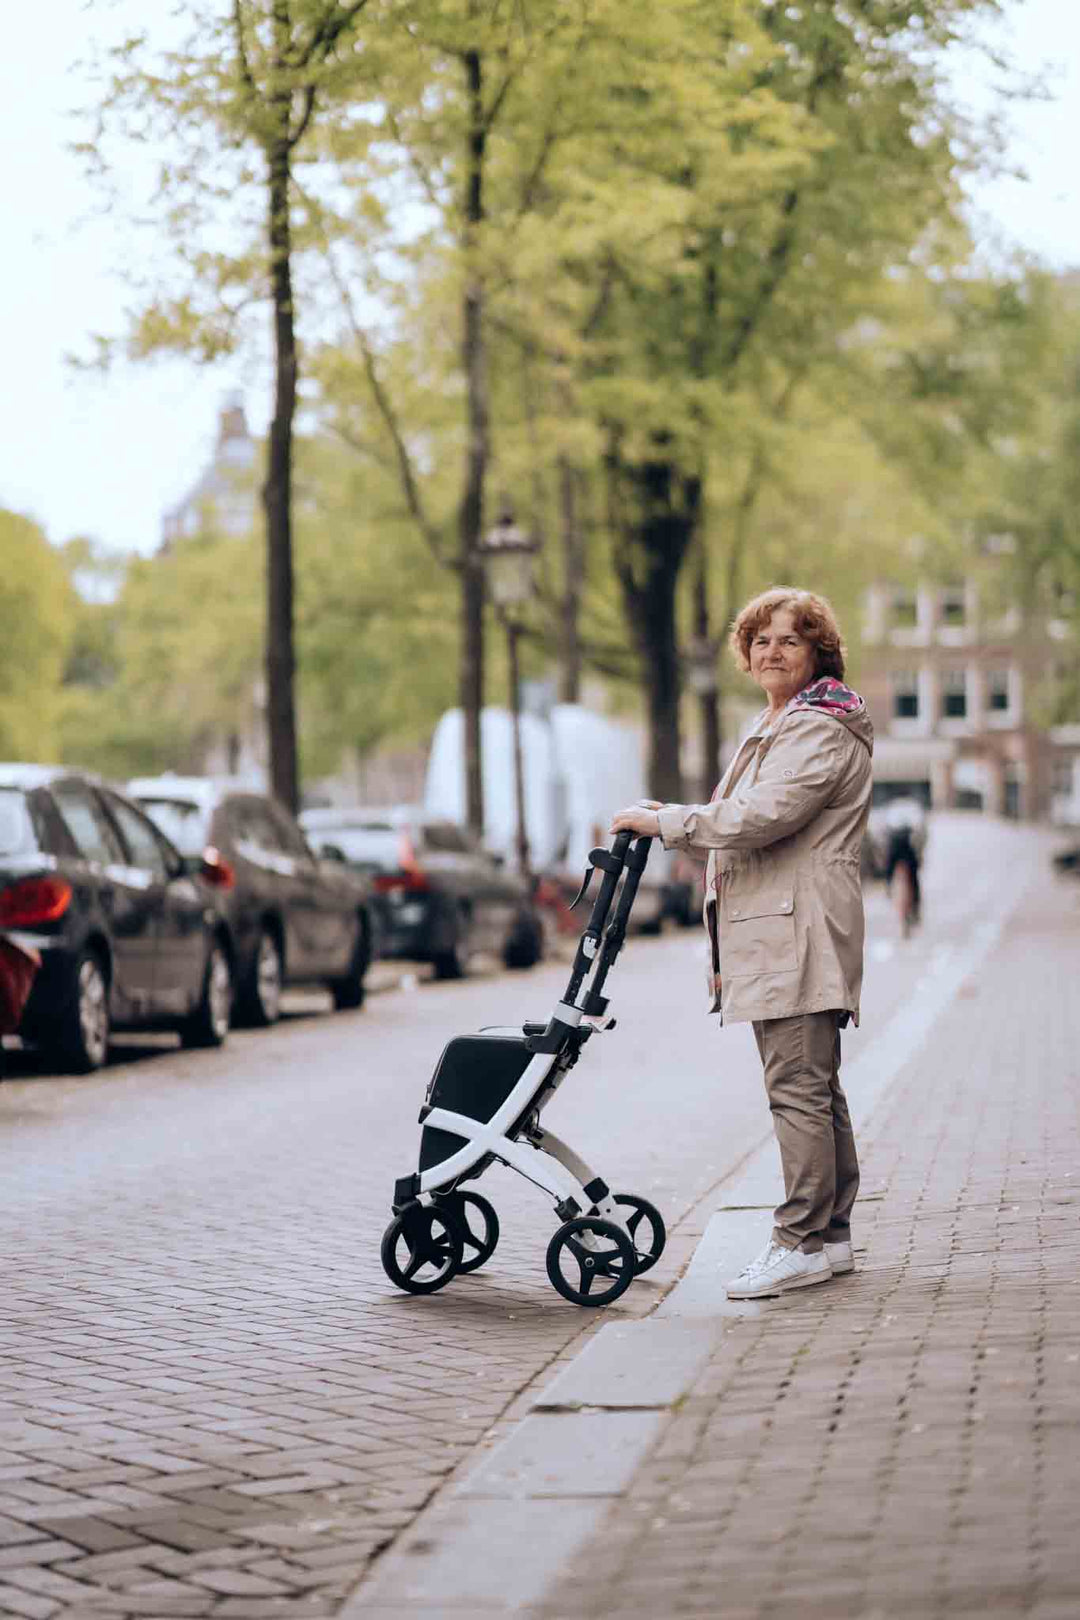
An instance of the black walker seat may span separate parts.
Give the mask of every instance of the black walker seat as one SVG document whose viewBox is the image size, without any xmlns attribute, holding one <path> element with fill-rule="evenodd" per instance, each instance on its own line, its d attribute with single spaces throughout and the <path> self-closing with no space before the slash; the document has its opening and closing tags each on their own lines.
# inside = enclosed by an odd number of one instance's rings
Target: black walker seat
<svg viewBox="0 0 1080 1620">
<path fill-rule="evenodd" d="M 588 923 L 579 941 L 567 987 L 546 1023 L 486 1029 L 449 1040 L 430 1081 L 419 1118 L 422 1128 L 417 1172 L 397 1179 L 393 1202 L 394 1218 L 383 1237 L 382 1259 L 389 1278 L 410 1293 L 434 1293 L 460 1272 L 475 1270 L 494 1251 L 499 1223 L 490 1202 L 460 1184 L 478 1178 L 492 1162 L 501 1161 L 550 1193 L 562 1224 L 548 1245 L 547 1268 L 551 1282 L 564 1297 L 587 1306 L 609 1303 L 660 1257 L 666 1239 L 662 1217 L 646 1199 L 615 1193 L 569 1146 L 539 1124 L 542 1111 L 593 1035 L 616 1027 L 602 989 L 625 939 L 626 927 L 652 839 L 617 834 L 609 850 L 595 849 L 574 906 L 585 896 L 595 870 L 603 874 Z M 484 1223 L 479 1235 L 473 1219 Z"/>
</svg>

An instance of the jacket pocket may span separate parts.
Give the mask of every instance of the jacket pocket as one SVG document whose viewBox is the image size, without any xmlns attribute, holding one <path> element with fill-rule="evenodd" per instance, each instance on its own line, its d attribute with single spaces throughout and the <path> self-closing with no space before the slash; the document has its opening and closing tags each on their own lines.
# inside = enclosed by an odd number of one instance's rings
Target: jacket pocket
<svg viewBox="0 0 1080 1620">
<path fill-rule="evenodd" d="M 724 911 L 721 944 L 722 963 L 725 977 L 794 972 L 798 966 L 793 899 L 790 893 L 749 898 L 735 897 Z"/>
</svg>

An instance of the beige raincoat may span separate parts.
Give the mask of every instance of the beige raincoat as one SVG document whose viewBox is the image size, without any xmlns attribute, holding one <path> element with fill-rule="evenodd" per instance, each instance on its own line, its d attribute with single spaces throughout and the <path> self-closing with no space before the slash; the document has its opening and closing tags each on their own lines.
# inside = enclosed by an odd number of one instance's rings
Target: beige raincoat
<svg viewBox="0 0 1080 1620">
<path fill-rule="evenodd" d="M 858 1019 L 863 966 L 864 921 L 859 854 L 870 805 L 873 731 L 863 703 L 845 688 L 839 689 L 858 706 L 846 713 L 830 700 L 829 681 L 798 694 L 769 729 L 763 712 L 740 747 L 710 805 L 664 805 L 658 812 L 664 846 L 708 851 L 704 914 L 710 942 L 709 984 L 723 984 L 714 994 L 711 1007 L 729 1021 L 766 1020 L 840 1008 Z"/>
</svg>

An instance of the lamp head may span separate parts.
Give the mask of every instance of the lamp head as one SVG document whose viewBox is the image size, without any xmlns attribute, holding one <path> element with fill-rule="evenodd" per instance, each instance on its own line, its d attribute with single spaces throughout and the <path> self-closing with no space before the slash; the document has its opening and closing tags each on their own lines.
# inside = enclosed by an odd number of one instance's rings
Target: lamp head
<svg viewBox="0 0 1080 1620">
<path fill-rule="evenodd" d="M 511 507 L 505 503 L 497 521 L 482 541 L 479 549 L 484 560 L 492 598 L 498 607 L 505 609 L 519 607 L 528 601 L 533 591 L 533 560 L 539 548 L 539 542 L 526 531 L 518 527 Z"/>
</svg>

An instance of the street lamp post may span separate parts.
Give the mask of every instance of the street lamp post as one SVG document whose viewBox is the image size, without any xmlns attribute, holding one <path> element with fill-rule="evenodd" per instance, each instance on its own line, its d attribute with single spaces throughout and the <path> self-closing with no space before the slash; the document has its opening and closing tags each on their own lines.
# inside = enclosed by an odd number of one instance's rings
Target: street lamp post
<svg viewBox="0 0 1080 1620">
<path fill-rule="evenodd" d="M 701 792 L 703 800 L 708 800 L 720 769 L 720 731 L 718 662 L 721 646 L 718 639 L 700 635 L 691 640 L 684 654 L 684 667 L 689 688 L 699 701 L 701 720 Z"/>
<path fill-rule="evenodd" d="M 533 593 L 533 561 L 538 548 L 537 540 L 516 525 L 512 511 L 507 505 L 481 544 L 492 599 L 507 636 L 510 708 L 512 728 L 517 861 L 519 870 L 527 881 L 530 876 L 530 854 L 527 826 L 521 729 L 519 642 L 524 627 L 521 612 Z"/>
</svg>

